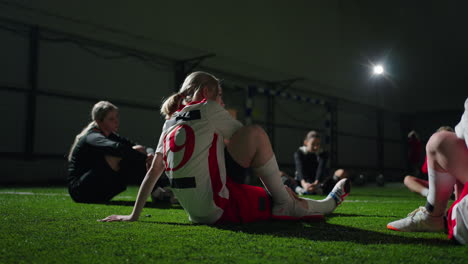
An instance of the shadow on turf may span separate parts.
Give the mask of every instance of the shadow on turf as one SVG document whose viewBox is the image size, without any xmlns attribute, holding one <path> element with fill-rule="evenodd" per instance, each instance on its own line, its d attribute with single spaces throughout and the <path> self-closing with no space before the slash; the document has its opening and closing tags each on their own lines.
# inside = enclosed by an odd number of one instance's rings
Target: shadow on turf
<svg viewBox="0 0 468 264">
<path fill-rule="evenodd" d="M 358 195 L 356 196 L 360 199 L 369 198 L 373 199 L 377 197 L 392 198 L 406 198 L 404 199 L 410 198 L 419 197 L 422 199 L 426 199 L 424 198 L 418 194 L 409 193 L 409 194 L 400 195 L 390 194 L 380 194 L 362 195 Z"/>
<path fill-rule="evenodd" d="M 334 212 L 333 217 L 369 217 L 382 218 L 386 218 L 390 217 L 394 218 L 398 218 L 400 216 L 390 215 L 367 215 L 351 214 L 339 213 L 335 213 Z"/>
<path fill-rule="evenodd" d="M 184 209 L 179 205 L 181 204 L 172 204 L 168 202 L 155 202 L 157 203 L 151 202 L 146 202 L 145 207 L 145 208 L 149 208 L 168 209 Z M 102 203 L 100 204 L 110 205 L 115 206 L 113 205 L 120 206 L 129 206 L 133 207 L 135 203 L 135 201 L 111 201 L 109 202 Z"/>
<path fill-rule="evenodd" d="M 398 235 L 398 231 L 393 234 L 389 234 L 367 230 L 352 227 L 333 224 L 329 224 L 325 222 L 314 222 L 310 223 L 298 222 L 291 222 L 274 221 L 270 222 L 253 223 L 240 225 L 234 225 L 212 226 L 219 229 L 255 234 L 262 234 L 280 237 L 296 238 L 309 239 L 315 241 L 351 242 L 368 245 L 371 244 L 418 244 L 444 246 L 453 246 L 454 243 L 446 239 L 428 238 L 422 238 L 406 237 Z"/>
</svg>

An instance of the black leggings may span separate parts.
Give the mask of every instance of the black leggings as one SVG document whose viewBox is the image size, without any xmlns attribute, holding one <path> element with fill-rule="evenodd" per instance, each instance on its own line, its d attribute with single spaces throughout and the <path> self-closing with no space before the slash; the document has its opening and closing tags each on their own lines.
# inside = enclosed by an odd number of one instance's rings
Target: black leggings
<svg viewBox="0 0 468 264">
<path fill-rule="evenodd" d="M 90 203 L 108 202 L 116 195 L 126 190 L 128 184 L 140 184 L 146 173 L 146 164 L 145 160 L 123 160 L 119 163 L 121 169 L 117 172 L 113 170 L 104 159 L 95 167 L 89 170 L 79 177 L 76 177 L 69 185 L 69 192 L 73 200 L 77 202 Z"/>
</svg>

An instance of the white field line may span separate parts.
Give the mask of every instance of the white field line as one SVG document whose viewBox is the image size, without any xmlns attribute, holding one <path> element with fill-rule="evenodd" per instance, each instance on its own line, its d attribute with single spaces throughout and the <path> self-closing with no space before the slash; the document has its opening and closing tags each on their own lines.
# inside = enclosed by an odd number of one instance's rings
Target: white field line
<svg viewBox="0 0 468 264">
<path fill-rule="evenodd" d="M 391 201 L 373 200 L 345 200 L 344 202 L 361 203 L 386 203 L 390 204 L 397 203 L 414 203 L 414 201 Z"/>
<path fill-rule="evenodd" d="M 22 195 L 34 195 L 53 196 L 69 196 L 69 194 L 61 193 L 42 193 L 24 192 L 4 191 L 5 192 L 0 192 L 0 196 L 1 194 Z M 343 202 L 360 203 L 390 203 L 388 204 L 397 203 L 413 203 L 413 201 L 391 201 L 371 200 L 346 200 Z M 130 196 L 117 196 L 118 198 L 129 199 L 133 199 L 136 197 Z"/>
<path fill-rule="evenodd" d="M 4 191 L 5 192 L 0 192 L 0 196 L 2 194 L 19 195 L 35 195 L 52 196 L 69 196 L 69 194 L 61 193 L 42 193 L 24 192 Z M 118 198 L 131 199 L 136 197 L 130 196 L 118 196 Z"/>
</svg>

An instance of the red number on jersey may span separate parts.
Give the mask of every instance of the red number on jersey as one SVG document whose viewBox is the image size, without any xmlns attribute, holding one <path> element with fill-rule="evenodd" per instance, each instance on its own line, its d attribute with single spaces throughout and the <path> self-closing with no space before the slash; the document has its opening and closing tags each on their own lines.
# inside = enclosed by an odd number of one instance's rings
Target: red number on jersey
<svg viewBox="0 0 468 264">
<path fill-rule="evenodd" d="M 166 171 L 175 171 L 179 169 L 185 165 L 193 154 L 195 143 L 195 135 L 193 129 L 189 126 L 184 124 L 176 127 L 173 131 L 164 138 L 164 159 L 166 167 Z M 178 165 L 172 168 L 170 168 L 167 161 L 166 148 L 166 137 L 169 135 L 169 150 L 174 153 L 176 153 L 184 149 L 184 153 L 182 159 Z M 185 133 L 185 142 L 181 145 L 176 145 L 175 138 L 180 129 L 184 129 Z"/>
</svg>

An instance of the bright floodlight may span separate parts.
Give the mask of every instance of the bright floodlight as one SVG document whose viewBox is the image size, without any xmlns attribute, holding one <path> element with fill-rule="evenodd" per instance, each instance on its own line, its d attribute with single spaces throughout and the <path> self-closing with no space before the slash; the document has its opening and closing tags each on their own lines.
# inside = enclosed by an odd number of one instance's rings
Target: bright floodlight
<svg viewBox="0 0 468 264">
<path fill-rule="evenodd" d="M 374 74 L 378 75 L 383 74 L 384 70 L 383 66 L 379 65 L 375 65 L 377 66 L 374 66 L 373 70 Z"/>
</svg>

